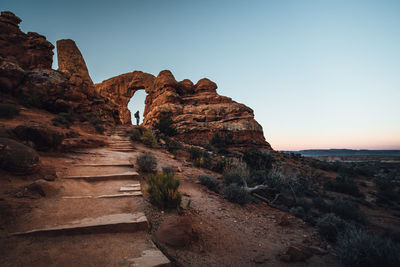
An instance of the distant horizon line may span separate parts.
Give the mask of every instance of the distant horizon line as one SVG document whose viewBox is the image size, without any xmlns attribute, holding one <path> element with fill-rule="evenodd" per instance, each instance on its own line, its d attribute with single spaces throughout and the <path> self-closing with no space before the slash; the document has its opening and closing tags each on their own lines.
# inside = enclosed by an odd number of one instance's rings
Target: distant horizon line
<svg viewBox="0 0 400 267">
<path fill-rule="evenodd" d="M 342 148 L 312 148 L 310 149 L 305 149 L 291 150 L 279 149 L 275 149 L 278 151 L 301 151 L 323 150 L 344 150 L 361 151 L 400 151 L 400 148 L 386 149 L 360 149 Z"/>
</svg>

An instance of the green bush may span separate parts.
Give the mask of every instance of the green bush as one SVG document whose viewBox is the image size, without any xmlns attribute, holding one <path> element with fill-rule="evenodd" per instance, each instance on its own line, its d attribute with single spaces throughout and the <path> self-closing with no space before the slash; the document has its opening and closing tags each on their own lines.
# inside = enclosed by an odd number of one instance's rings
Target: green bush
<svg viewBox="0 0 400 267">
<path fill-rule="evenodd" d="M 322 217 L 318 219 L 316 223 L 318 231 L 319 231 L 320 235 L 327 239 L 328 241 L 335 242 L 337 239 L 338 234 L 344 230 L 346 225 L 346 222 L 339 217 L 332 213 L 327 213 L 329 214 L 326 214 Z"/>
<path fill-rule="evenodd" d="M 304 219 L 306 218 L 306 213 L 303 207 L 297 206 L 299 207 L 292 207 L 289 211 L 291 214 L 297 217 Z"/>
<path fill-rule="evenodd" d="M 131 140 L 136 142 L 141 141 L 141 133 L 139 129 L 134 128 L 134 129 L 131 130 L 130 134 L 130 138 Z"/>
<path fill-rule="evenodd" d="M 156 158 L 151 154 L 149 153 L 145 153 L 141 155 L 136 159 L 136 163 L 138 166 L 139 171 L 140 171 L 147 173 L 156 172 L 157 164 Z"/>
<path fill-rule="evenodd" d="M 181 144 L 180 143 L 176 141 L 171 138 L 166 137 L 168 138 L 165 139 L 166 143 L 167 151 L 173 154 L 175 154 L 177 150 L 181 148 Z"/>
<path fill-rule="evenodd" d="M 95 125 L 95 128 L 98 133 L 103 134 L 105 130 L 105 128 L 101 125 Z"/>
<path fill-rule="evenodd" d="M 320 211 L 326 213 L 326 212 L 330 212 L 330 205 L 327 203 L 326 203 L 324 199 L 320 197 L 316 197 L 312 199 L 313 204 L 315 208 L 316 208 Z"/>
<path fill-rule="evenodd" d="M 399 204 L 400 198 L 400 193 L 398 189 L 400 185 L 400 176 L 399 176 L 394 173 L 379 173 L 374 180 L 375 185 L 376 183 L 377 190 L 376 197 L 376 201 L 378 204 L 391 205 L 395 205 L 400 206 L 400 202 Z"/>
<path fill-rule="evenodd" d="M 56 117 L 52 119 L 52 121 L 53 125 L 58 126 L 64 126 L 67 128 L 68 128 L 74 123 L 75 119 L 74 115 L 69 113 L 59 113 Z"/>
<path fill-rule="evenodd" d="M 236 203 L 242 205 L 248 203 L 250 199 L 250 197 L 246 190 L 243 188 L 235 184 L 231 184 L 224 188 L 224 194 L 230 202 Z"/>
<path fill-rule="evenodd" d="M 392 242 L 390 239 L 380 238 L 369 234 L 363 230 L 352 227 L 348 227 L 345 231 L 340 234 L 339 233 L 338 242 L 337 254 L 343 265 L 355 267 L 374 267 L 378 266 L 391 267 L 395 267 L 400 266 L 400 246 Z"/>
<path fill-rule="evenodd" d="M 163 173 L 166 174 L 170 173 L 175 174 L 175 171 L 173 167 L 169 166 L 167 167 L 163 167 L 162 170 Z"/>
<path fill-rule="evenodd" d="M 172 208 L 176 208 L 180 205 L 182 197 L 180 193 L 178 192 L 178 188 L 180 183 L 179 179 L 174 178 L 173 173 L 159 173 L 151 176 L 148 180 L 148 187 L 147 191 L 149 194 L 151 203 L 156 206 L 162 209 Z"/>
<path fill-rule="evenodd" d="M 249 167 L 250 169 L 255 170 L 264 170 L 268 171 L 271 170 L 274 159 L 272 154 L 268 152 L 263 152 L 261 151 L 257 148 L 252 148 L 249 150 L 244 151 L 243 159 Z"/>
<path fill-rule="evenodd" d="M 226 160 L 217 160 L 217 162 L 212 166 L 211 170 L 218 173 L 223 173 L 227 163 L 226 164 Z"/>
<path fill-rule="evenodd" d="M 244 181 L 248 182 L 249 180 L 249 172 L 245 165 L 243 164 L 237 164 L 239 165 L 234 165 L 229 168 L 226 169 L 223 174 L 223 178 L 225 185 L 229 185 L 233 184 L 240 185 L 244 185 Z"/>
<path fill-rule="evenodd" d="M 217 179 L 211 176 L 207 175 L 200 175 L 198 178 L 198 179 L 202 185 L 206 186 L 209 189 L 215 192 L 218 192 L 219 188 L 220 181 Z"/>
<path fill-rule="evenodd" d="M 221 135 L 220 135 L 217 133 L 214 134 L 211 140 L 210 144 L 216 148 L 217 148 L 218 153 L 225 154 L 229 153 L 228 152 L 226 149 L 229 145 L 233 144 L 233 134 L 230 132 L 225 133 L 227 134 Z"/>
<path fill-rule="evenodd" d="M 153 148 L 157 146 L 157 140 L 155 135 L 151 130 L 147 130 L 142 134 L 141 139 L 142 143 L 149 147 Z"/>
<path fill-rule="evenodd" d="M 208 152 L 195 147 L 191 147 L 189 150 L 190 155 L 190 159 L 193 161 L 195 166 L 198 167 L 207 168 L 211 168 L 212 166 L 211 162 L 211 158 Z"/>
<path fill-rule="evenodd" d="M 354 196 L 355 197 L 360 197 L 364 198 L 365 197 L 360 191 L 357 185 L 354 180 L 350 177 L 345 175 L 341 175 L 334 179 L 327 181 L 324 186 L 326 190 L 328 190 L 336 192 L 343 193 Z"/>
<path fill-rule="evenodd" d="M 268 173 L 264 170 L 255 170 L 251 171 L 249 182 L 249 186 L 253 186 L 257 185 L 264 184 L 267 178 Z"/>
<path fill-rule="evenodd" d="M 20 112 L 19 108 L 14 105 L 10 104 L 0 104 L 0 118 L 6 118 L 10 119 L 18 115 Z"/>
<path fill-rule="evenodd" d="M 363 225 L 367 223 L 368 221 L 366 214 L 360 210 L 358 204 L 348 199 L 335 198 L 330 206 L 331 211 L 345 220 L 350 220 Z"/>
<path fill-rule="evenodd" d="M 177 134 L 176 130 L 173 126 L 173 122 L 171 118 L 168 116 L 160 119 L 155 125 L 155 129 L 162 134 L 166 135 L 167 136 L 173 136 Z"/>
<path fill-rule="evenodd" d="M 19 94 L 18 98 L 18 102 L 22 105 L 28 107 L 33 107 L 42 108 L 43 105 L 42 102 L 40 95 L 34 94 L 33 95 L 23 92 Z"/>
</svg>

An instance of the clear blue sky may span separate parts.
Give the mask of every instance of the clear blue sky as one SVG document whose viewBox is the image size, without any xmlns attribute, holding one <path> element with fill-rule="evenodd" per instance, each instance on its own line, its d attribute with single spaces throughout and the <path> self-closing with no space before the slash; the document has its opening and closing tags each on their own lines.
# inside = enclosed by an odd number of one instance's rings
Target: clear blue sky
<svg viewBox="0 0 400 267">
<path fill-rule="evenodd" d="M 57 39 L 69 38 L 74 39 L 82 52 L 94 81 L 98 82 L 116 75 L 139 69 L 157 75 L 162 69 L 170 69 L 178 80 L 188 78 L 195 82 L 203 77 L 208 77 L 219 85 L 218 92 L 253 108 L 258 122 L 263 126 L 266 139 L 271 143 L 274 149 L 339 148 L 400 149 L 400 1 L 364 0 L 300 1 L 296 0 L 256 1 L 170 1 L 166 0 L 118 1 L 34 1 L 2 0 L 1 9 L 12 11 L 23 19 L 21 26 L 24 31 L 35 31 L 45 35 L 53 44 Z"/>
</svg>

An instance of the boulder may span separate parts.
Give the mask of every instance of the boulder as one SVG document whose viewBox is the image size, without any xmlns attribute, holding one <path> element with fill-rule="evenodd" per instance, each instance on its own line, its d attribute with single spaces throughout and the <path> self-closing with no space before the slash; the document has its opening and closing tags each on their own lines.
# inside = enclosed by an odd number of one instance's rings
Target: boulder
<svg viewBox="0 0 400 267">
<path fill-rule="evenodd" d="M 188 245 L 193 241 L 197 240 L 197 236 L 194 232 L 191 219 L 188 217 L 170 217 L 163 222 L 160 226 L 158 230 L 154 235 L 157 241 L 173 247 L 184 247 Z"/>
<path fill-rule="evenodd" d="M 55 130 L 43 125 L 18 125 L 13 131 L 17 137 L 21 140 L 26 141 L 30 141 L 34 144 L 36 149 L 40 151 L 44 151 L 53 150 L 57 149 L 61 144 L 64 138 L 63 134 Z"/>
<path fill-rule="evenodd" d="M 40 180 L 37 180 L 31 184 L 27 186 L 27 191 L 38 194 L 43 197 L 50 197 L 56 195 L 58 191 L 58 188 L 54 182 L 50 182 L 43 179 L 38 179 Z"/>
<path fill-rule="evenodd" d="M 289 246 L 285 254 L 280 257 L 281 260 L 287 262 L 298 262 L 305 261 L 313 255 L 308 248 L 302 246 L 296 245 L 293 245 Z"/>
<path fill-rule="evenodd" d="M 6 138 L 0 138 L 0 168 L 9 171 L 13 173 L 22 175 L 29 174 L 33 173 L 37 171 L 39 167 L 39 157 L 35 150 L 27 146 L 13 140 Z"/>
</svg>

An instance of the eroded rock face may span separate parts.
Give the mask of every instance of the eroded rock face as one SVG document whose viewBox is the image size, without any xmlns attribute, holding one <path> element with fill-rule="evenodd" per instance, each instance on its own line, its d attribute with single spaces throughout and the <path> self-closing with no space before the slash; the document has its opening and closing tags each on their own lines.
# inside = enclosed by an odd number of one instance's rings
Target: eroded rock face
<svg viewBox="0 0 400 267">
<path fill-rule="evenodd" d="M 147 94 L 145 105 L 143 126 L 152 128 L 162 118 L 167 116 L 171 118 L 177 131 L 177 138 L 189 144 L 202 145 L 208 144 L 214 135 L 225 136 L 232 136 L 233 143 L 230 147 L 244 147 L 255 146 L 265 149 L 272 149 L 265 140 L 262 127 L 254 119 L 254 114 L 252 109 L 229 98 L 218 94 L 216 84 L 205 77 L 194 84 L 188 79 L 178 82 L 170 71 L 166 70 L 160 72 L 158 77 L 139 71 L 123 74 L 94 85 L 91 79 L 85 62 L 82 55 L 74 41 L 68 39 L 57 41 L 59 70 L 51 69 L 53 46 L 41 35 L 34 33 L 25 34 L 19 28 L 20 19 L 10 12 L 2 12 L 0 18 L 0 91 L 13 95 L 21 100 L 21 104 L 42 108 L 54 113 L 65 112 L 83 114 L 90 112 L 98 113 L 103 119 L 111 123 L 131 124 L 131 114 L 127 107 L 130 100 L 137 90 L 145 90 Z"/>
<path fill-rule="evenodd" d="M 206 78 L 200 80 L 194 85 L 188 78 L 178 83 L 170 71 L 164 69 L 157 77 L 144 73 L 135 71 L 115 77 L 95 85 L 97 91 L 103 96 L 120 107 L 118 113 L 122 124 L 131 123 L 130 113 L 127 107 L 128 102 L 137 90 L 144 89 L 147 94 L 143 125 L 147 127 L 153 127 L 162 117 L 170 116 L 178 133 L 177 138 L 189 144 L 204 145 L 211 140 L 214 134 L 224 136 L 229 133 L 233 135 L 234 147 L 246 147 L 251 145 L 266 149 L 272 149 L 263 136 L 263 129 L 254 119 L 253 110 L 242 104 L 235 102 L 231 98 L 219 95 L 216 91 L 218 85 Z"/>
<path fill-rule="evenodd" d="M 53 56 L 53 51 L 54 47 L 51 43 L 47 41 L 45 37 L 37 33 L 32 32 L 24 33 L 19 29 L 19 24 L 22 20 L 9 11 L 2 11 L 0 17 L 0 56 L 8 61 L 16 63 L 20 67 L 25 70 L 42 69 L 51 69 Z"/>
<path fill-rule="evenodd" d="M 74 79 L 81 79 L 87 82 L 92 85 L 94 84 L 91 79 L 84 59 L 80 51 L 74 41 L 70 39 L 65 39 L 56 41 L 57 48 L 58 70 L 62 72 L 67 73 L 71 75 L 75 75 L 77 77 Z"/>
</svg>

